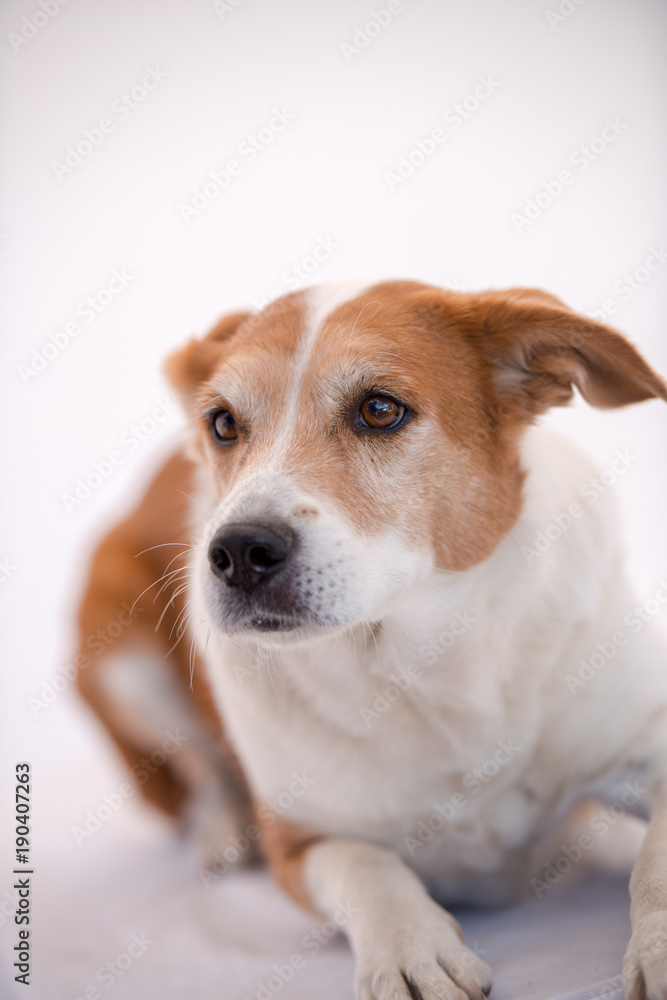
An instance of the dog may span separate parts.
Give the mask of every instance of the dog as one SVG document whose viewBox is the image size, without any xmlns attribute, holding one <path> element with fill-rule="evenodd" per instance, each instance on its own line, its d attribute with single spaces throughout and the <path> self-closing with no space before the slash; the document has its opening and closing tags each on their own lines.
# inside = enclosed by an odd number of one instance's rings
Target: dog
<svg viewBox="0 0 667 1000">
<path fill-rule="evenodd" d="M 461 901 L 498 904 L 529 891 L 539 873 L 534 854 L 567 812 L 586 797 L 626 803 L 651 823 L 630 881 L 632 935 L 623 964 L 627 1000 L 667 999 L 667 651 L 649 621 L 629 627 L 636 601 L 627 582 L 610 493 L 586 504 L 581 493 L 597 471 L 574 445 L 538 424 L 541 413 L 571 401 L 575 388 L 593 407 L 610 408 L 667 396 L 667 386 L 620 333 L 572 311 L 554 296 L 530 288 L 461 294 L 406 280 L 369 285 L 326 285 L 280 297 L 258 313 L 231 314 L 167 359 L 166 372 L 189 417 L 189 443 L 163 466 L 136 510 L 105 538 L 94 557 L 79 617 L 81 647 L 129 601 L 136 620 L 79 675 L 79 687 L 108 729 L 149 800 L 182 819 L 206 857 L 233 843 L 257 847 L 293 900 L 330 920 L 347 906 L 344 930 L 356 956 L 356 989 L 359 1000 L 479 1000 L 491 990 L 491 970 L 466 944 L 446 905 Z M 189 734 L 178 751 L 157 762 L 149 755 L 177 725 Z M 614 650 L 601 668 L 591 655 L 612 643 Z"/>
</svg>

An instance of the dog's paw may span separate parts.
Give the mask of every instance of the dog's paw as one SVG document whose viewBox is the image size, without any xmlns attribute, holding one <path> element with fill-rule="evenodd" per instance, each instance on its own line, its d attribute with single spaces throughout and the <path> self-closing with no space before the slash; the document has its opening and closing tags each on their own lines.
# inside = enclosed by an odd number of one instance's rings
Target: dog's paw
<svg viewBox="0 0 667 1000">
<path fill-rule="evenodd" d="M 660 911 L 646 915 L 640 920 L 634 931 L 624 959 L 623 970 L 624 986 L 627 1000 L 667 1000 L 667 911 Z"/>
<path fill-rule="evenodd" d="M 412 922 L 397 926 L 395 918 L 389 917 L 390 931 L 378 926 L 375 943 L 357 956 L 356 989 L 358 1000 L 484 1000 L 491 990 L 492 980 L 491 969 L 472 951 L 466 947 L 456 921 L 437 906 L 429 920 L 419 922 L 418 927 Z"/>
</svg>

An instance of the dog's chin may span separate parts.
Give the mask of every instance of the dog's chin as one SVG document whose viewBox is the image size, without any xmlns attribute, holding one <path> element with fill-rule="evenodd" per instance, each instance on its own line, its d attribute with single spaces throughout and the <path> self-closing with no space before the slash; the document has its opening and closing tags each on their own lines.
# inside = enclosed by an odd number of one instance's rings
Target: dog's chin
<svg viewBox="0 0 667 1000">
<path fill-rule="evenodd" d="M 213 616 L 210 620 L 216 621 L 217 629 L 224 635 L 238 639 L 249 640 L 268 647 L 277 648 L 285 648 L 306 645 L 317 639 L 335 635 L 350 627 L 350 623 L 339 622 L 333 618 L 323 620 L 318 616 L 310 616 L 306 614 L 280 614 L 258 610 L 240 615 Z"/>
</svg>

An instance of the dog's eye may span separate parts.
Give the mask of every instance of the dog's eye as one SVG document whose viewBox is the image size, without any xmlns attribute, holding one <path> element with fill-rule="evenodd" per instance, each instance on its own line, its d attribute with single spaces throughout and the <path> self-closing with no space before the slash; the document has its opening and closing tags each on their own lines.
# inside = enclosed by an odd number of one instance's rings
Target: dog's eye
<svg viewBox="0 0 667 1000">
<path fill-rule="evenodd" d="M 375 395 L 366 398 L 362 403 L 359 410 L 361 422 L 366 427 L 378 429 L 386 429 L 393 428 L 400 424 L 406 412 L 406 407 L 390 397 L 386 396 Z"/>
<path fill-rule="evenodd" d="M 216 440 L 225 444 L 233 443 L 238 437 L 238 428 L 235 420 L 231 412 L 225 409 L 220 409 L 211 414 L 211 426 L 213 434 Z"/>
</svg>

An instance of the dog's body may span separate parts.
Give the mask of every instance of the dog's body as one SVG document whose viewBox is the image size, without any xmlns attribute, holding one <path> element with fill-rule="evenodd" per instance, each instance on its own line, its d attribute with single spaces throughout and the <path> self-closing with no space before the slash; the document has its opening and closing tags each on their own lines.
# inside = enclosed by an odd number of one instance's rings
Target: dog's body
<svg viewBox="0 0 667 1000">
<path fill-rule="evenodd" d="M 566 804 L 590 793 L 618 803 L 626 782 L 649 783 L 649 764 L 658 750 L 667 750 L 667 734 L 648 723 L 667 708 L 666 651 L 649 627 L 634 635 L 623 622 L 637 604 L 624 580 L 618 541 L 601 502 L 572 524 L 546 552 L 529 565 L 537 535 L 581 496 L 580 489 L 595 473 L 572 446 L 540 429 L 529 432 L 530 477 L 526 488 L 532 499 L 514 529 L 483 564 L 457 576 L 433 571 L 407 598 L 397 602 L 373 638 L 361 628 L 342 638 L 324 639 L 302 650 L 272 651 L 264 670 L 258 668 L 258 650 L 229 638 L 211 638 L 211 681 L 258 800 L 275 802 L 294 772 L 307 771 L 313 786 L 289 808 L 289 820 L 333 836 L 356 836 L 392 847 L 437 888 L 438 899 L 487 903 L 530 890 L 532 851 Z M 580 661 L 587 661 L 622 627 L 631 638 L 588 683 L 579 679 Z"/>
<path fill-rule="evenodd" d="M 428 897 L 415 871 L 441 901 L 499 902 L 531 890 L 541 846 L 569 807 L 591 794 L 654 819 L 633 878 L 633 938 L 626 959 L 626 989 L 633 1000 L 667 998 L 667 653 L 627 586 L 609 493 L 588 504 L 581 492 L 596 472 L 572 445 L 533 424 L 540 412 L 570 400 L 573 383 L 596 406 L 615 406 L 667 394 L 665 386 L 620 335 L 570 312 L 551 296 L 525 290 L 468 297 L 397 281 L 367 289 L 326 289 L 285 297 L 256 317 L 232 316 L 169 360 L 169 374 L 199 426 L 190 461 L 174 458 L 134 515 L 97 560 L 82 617 L 82 636 L 91 635 L 105 587 L 107 612 L 167 575 L 174 550 L 151 547 L 193 541 L 188 606 L 169 606 L 166 618 L 177 632 L 185 610 L 230 742 L 239 758 L 258 820 L 257 838 L 281 882 L 299 902 L 331 917 L 344 904 L 355 914 L 345 929 L 358 958 L 358 991 L 361 998 L 477 998 L 491 986 L 486 965 L 463 946 L 454 920 Z M 179 717 L 199 736 L 145 788 L 172 810 L 189 794 L 205 849 L 223 849 L 231 833 L 247 831 L 248 804 L 218 745 L 206 694 L 199 695 L 208 725 L 186 718 L 184 687 L 153 687 L 161 640 L 147 637 L 157 617 L 150 610 L 80 683 L 132 763 Z M 596 671 L 580 674 L 600 649 L 613 649 Z M 188 532 L 182 496 L 197 489 Z M 108 549 L 125 553 L 108 581 Z"/>
</svg>

